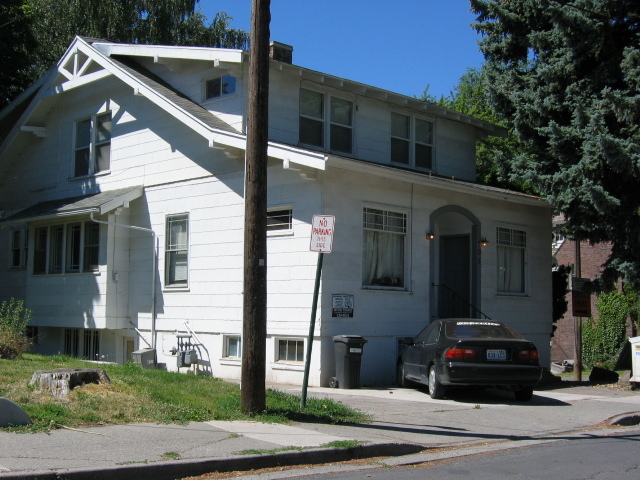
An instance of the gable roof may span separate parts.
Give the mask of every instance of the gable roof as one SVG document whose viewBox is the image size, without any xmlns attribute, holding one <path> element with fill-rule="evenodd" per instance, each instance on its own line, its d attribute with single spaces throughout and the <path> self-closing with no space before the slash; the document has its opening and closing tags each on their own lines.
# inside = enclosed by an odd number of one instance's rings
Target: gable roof
<svg viewBox="0 0 640 480">
<path fill-rule="evenodd" d="M 211 148 L 224 148 L 229 147 L 246 150 L 246 136 L 163 81 L 132 59 L 121 56 L 118 52 L 129 54 L 137 49 L 167 52 L 192 51 L 196 47 L 162 47 L 122 45 L 121 48 L 98 48 L 92 44 L 98 40 L 76 37 L 57 65 L 38 81 L 33 98 L 29 101 L 22 96 L 19 110 L 13 104 L 0 112 L 0 136 L 5 128 L 6 134 L 0 137 L 0 156 L 22 131 L 29 131 L 37 135 L 45 135 L 44 127 L 39 124 L 44 113 L 49 111 L 51 102 L 60 94 L 112 75 L 131 87 L 136 95 L 143 96 L 206 139 Z M 270 141 L 268 145 L 268 155 L 289 164 L 294 163 L 324 170 L 327 158 L 325 154 Z M 242 62 L 244 58 L 241 51 L 231 51 L 238 54 L 228 56 L 228 50 L 199 48 L 195 51 L 211 56 L 217 52 L 222 53 L 226 61 Z M 116 53 L 115 58 L 103 52 Z"/>
</svg>

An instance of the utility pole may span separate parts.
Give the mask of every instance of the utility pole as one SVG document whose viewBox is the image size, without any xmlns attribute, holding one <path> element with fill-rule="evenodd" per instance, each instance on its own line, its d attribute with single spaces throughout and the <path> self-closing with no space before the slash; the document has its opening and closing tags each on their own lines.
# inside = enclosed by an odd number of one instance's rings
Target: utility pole
<svg viewBox="0 0 640 480">
<path fill-rule="evenodd" d="M 241 390 L 241 408 L 244 413 L 257 413 L 265 410 L 266 404 L 265 374 L 266 368 L 266 325 L 267 321 L 266 234 L 268 117 L 270 9 L 270 0 L 252 0 L 249 59 L 247 133 L 245 169 L 245 202 L 243 320 Z"/>
<path fill-rule="evenodd" d="M 582 317 L 574 317 L 574 373 L 573 377 L 574 381 L 582 381 L 582 375 Z M 580 241 L 577 237 L 575 240 L 575 260 L 574 267 L 575 271 L 573 273 L 575 278 L 581 278 L 581 254 Z M 571 295 L 576 295 L 573 291 Z"/>
</svg>

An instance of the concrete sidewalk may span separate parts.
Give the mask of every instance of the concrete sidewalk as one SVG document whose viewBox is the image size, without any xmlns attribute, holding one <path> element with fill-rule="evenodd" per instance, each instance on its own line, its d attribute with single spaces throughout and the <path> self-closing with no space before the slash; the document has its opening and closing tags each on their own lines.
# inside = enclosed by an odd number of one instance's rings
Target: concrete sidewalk
<svg viewBox="0 0 640 480">
<path fill-rule="evenodd" d="M 609 425 L 613 419 L 640 415 L 640 393 L 614 388 L 575 386 L 565 383 L 551 389 L 536 391 L 531 402 L 515 402 L 511 393 L 492 390 L 471 393 L 460 392 L 445 400 L 432 400 L 424 390 L 392 388 L 347 390 L 323 388 L 309 388 L 308 397 L 328 397 L 371 415 L 372 423 L 341 425 L 309 424 L 279 425 L 250 422 L 228 422 L 216 421 L 176 425 L 142 424 L 91 428 L 76 430 L 60 429 L 49 433 L 23 434 L 0 432 L 0 479 L 59 479 L 107 479 L 128 478 L 161 480 L 187 477 L 215 471 L 247 470 L 279 466 L 343 461 L 356 458 L 393 457 L 377 461 L 391 465 L 420 462 L 463 453 L 509 448 L 570 437 Z M 362 442 L 357 447 L 339 448 L 331 442 L 352 441 Z M 271 386 L 288 393 L 300 394 L 300 386 Z"/>
</svg>

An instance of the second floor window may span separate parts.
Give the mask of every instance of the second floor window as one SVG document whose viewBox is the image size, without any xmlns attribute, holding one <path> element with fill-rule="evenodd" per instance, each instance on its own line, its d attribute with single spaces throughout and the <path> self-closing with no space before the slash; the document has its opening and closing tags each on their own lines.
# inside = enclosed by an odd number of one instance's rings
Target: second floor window
<svg viewBox="0 0 640 480">
<path fill-rule="evenodd" d="M 300 143 L 318 147 L 332 151 L 349 154 L 353 153 L 353 115 L 354 107 L 353 102 L 338 97 L 330 96 L 311 90 L 301 88 L 300 95 L 300 110 L 299 139 Z"/>
<path fill-rule="evenodd" d="M 391 162 L 423 169 L 432 169 L 433 159 L 433 123 L 429 121 L 394 112 L 391 112 Z"/>
<path fill-rule="evenodd" d="M 222 75 L 205 81 L 204 91 L 204 100 L 209 100 L 223 97 L 232 94 L 236 92 L 236 78 L 230 75 Z"/>
<path fill-rule="evenodd" d="M 96 174 L 110 169 L 111 134 L 112 124 L 112 117 L 111 112 L 107 112 L 106 114 L 94 115 L 90 118 L 77 122 L 75 128 L 74 161 L 74 177 L 78 177 Z"/>
</svg>

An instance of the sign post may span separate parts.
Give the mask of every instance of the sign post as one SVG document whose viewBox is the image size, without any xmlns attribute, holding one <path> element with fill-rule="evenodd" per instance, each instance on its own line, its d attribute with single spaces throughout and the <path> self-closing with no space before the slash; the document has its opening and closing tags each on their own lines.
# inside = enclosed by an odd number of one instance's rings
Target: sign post
<svg viewBox="0 0 640 480">
<path fill-rule="evenodd" d="M 306 406 L 306 402 L 310 364 L 313 338 L 319 291 L 320 280 L 324 253 L 330 253 L 332 249 L 333 236 L 335 220 L 335 216 L 319 215 L 314 215 L 312 221 L 312 225 L 310 245 L 310 251 L 318 252 L 318 258 L 311 315 L 310 325 L 308 337 L 301 400 L 301 407 L 303 410 Z"/>
</svg>

